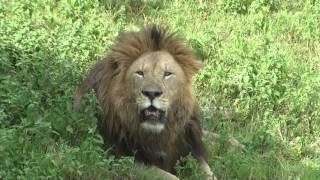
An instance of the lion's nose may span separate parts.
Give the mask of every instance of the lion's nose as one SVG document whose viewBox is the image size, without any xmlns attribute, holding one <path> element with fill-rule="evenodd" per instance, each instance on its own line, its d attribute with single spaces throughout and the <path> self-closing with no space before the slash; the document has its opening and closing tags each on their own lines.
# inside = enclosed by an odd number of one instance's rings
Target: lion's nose
<svg viewBox="0 0 320 180">
<path fill-rule="evenodd" d="M 144 95 L 147 97 L 151 100 L 156 99 L 154 98 L 158 97 L 162 95 L 162 91 L 147 91 L 143 90 L 142 93 Z"/>
</svg>

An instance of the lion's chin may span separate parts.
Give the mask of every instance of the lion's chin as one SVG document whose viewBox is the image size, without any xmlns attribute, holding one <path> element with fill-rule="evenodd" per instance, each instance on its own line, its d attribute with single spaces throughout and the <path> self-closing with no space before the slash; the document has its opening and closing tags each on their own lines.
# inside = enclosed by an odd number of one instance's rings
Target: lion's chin
<svg viewBox="0 0 320 180">
<path fill-rule="evenodd" d="M 147 108 L 143 109 L 140 113 L 141 122 L 141 126 L 145 131 L 157 133 L 161 132 L 164 128 L 165 118 L 165 111 L 158 109 L 151 105 Z"/>
<path fill-rule="evenodd" d="M 156 123 L 145 122 L 141 123 L 141 126 L 145 131 L 155 133 L 160 133 L 164 128 L 164 124 L 162 123 Z"/>
</svg>

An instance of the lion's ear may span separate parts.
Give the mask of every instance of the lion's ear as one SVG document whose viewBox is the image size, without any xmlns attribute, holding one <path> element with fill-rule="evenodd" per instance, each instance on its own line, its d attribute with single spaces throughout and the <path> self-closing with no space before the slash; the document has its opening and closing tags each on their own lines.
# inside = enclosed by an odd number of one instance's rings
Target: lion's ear
<svg viewBox="0 0 320 180">
<path fill-rule="evenodd" d="M 119 73 L 122 68 L 123 70 L 126 65 L 126 61 L 121 59 L 121 57 L 115 57 L 109 56 L 108 67 L 109 65 L 109 71 L 112 71 L 108 73 L 111 73 L 113 77 L 114 76 L 118 74 L 119 74 Z"/>
<path fill-rule="evenodd" d="M 176 56 L 178 57 L 178 61 L 180 65 L 181 65 L 185 72 L 188 77 L 190 78 L 195 74 L 202 68 L 204 67 L 203 63 L 201 61 L 194 57 L 190 56 Z"/>
<path fill-rule="evenodd" d="M 107 63 L 108 63 L 106 59 L 105 59 L 103 60 L 102 60 L 97 63 L 96 64 L 93 69 L 91 69 L 87 76 L 85 78 L 82 82 L 76 93 L 74 100 L 74 109 L 77 111 L 81 110 L 80 109 L 80 104 L 83 97 L 85 93 L 87 93 L 90 89 L 94 89 L 96 92 L 98 87 L 99 82 L 107 71 Z"/>
<path fill-rule="evenodd" d="M 198 71 L 204 67 L 204 64 L 199 60 L 193 60 L 193 62 L 191 64 L 193 67 L 194 74 L 198 72 Z"/>
</svg>

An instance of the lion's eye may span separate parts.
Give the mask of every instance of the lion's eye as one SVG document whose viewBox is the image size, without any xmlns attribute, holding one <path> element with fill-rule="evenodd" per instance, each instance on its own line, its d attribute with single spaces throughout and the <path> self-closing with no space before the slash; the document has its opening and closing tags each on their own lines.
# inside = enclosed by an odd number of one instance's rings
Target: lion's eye
<svg viewBox="0 0 320 180">
<path fill-rule="evenodd" d="M 143 71 L 136 71 L 136 74 L 140 76 L 144 76 L 144 75 Z"/>
<path fill-rule="evenodd" d="M 173 74 L 173 73 L 166 71 L 164 74 L 165 77 L 167 77 Z"/>
</svg>

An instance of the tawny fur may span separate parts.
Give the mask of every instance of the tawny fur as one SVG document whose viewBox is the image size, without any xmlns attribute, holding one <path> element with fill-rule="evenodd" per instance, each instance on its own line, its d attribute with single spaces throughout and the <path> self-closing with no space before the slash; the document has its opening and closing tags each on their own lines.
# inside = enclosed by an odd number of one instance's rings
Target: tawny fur
<svg viewBox="0 0 320 180">
<path fill-rule="evenodd" d="M 192 88 L 192 76 L 202 67 L 202 63 L 196 59 L 190 48 L 188 48 L 184 42 L 174 34 L 169 34 L 167 31 L 155 26 L 149 26 L 137 32 L 127 32 L 120 34 L 114 46 L 109 52 L 105 58 L 97 63 L 85 78 L 78 90 L 75 97 L 75 108 L 79 110 L 81 100 L 84 94 L 90 89 L 94 89 L 102 110 L 102 114 L 98 126 L 99 129 L 106 142 L 113 145 L 115 153 L 119 155 L 130 155 L 135 156 L 136 160 L 140 161 L 148 165 L 155 165 L 166 171 L 173 172 L 174 167 L 178 160 L 190 153 L 198 160 L 206 159 L 206 154 L 203 143 L 201 139 L 202 135 L 199 109 Z M 132 98 L 130 83 L 126 83 L 126 78 L 127 70 L 134 61 L 145 53 L 159 51 L 165 51 L 170 53 L 183 70 L 185 80 L 178 90 L 177 96 L 168 110 L 168 115 L 164 130 L 159 133 L 153 133 L 147 132 L 141 128 L 138 110 L 133 96 Z"/>
</svg>

